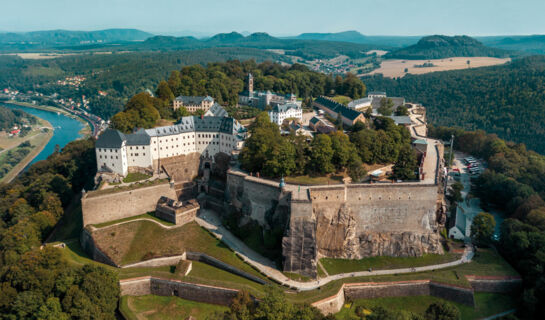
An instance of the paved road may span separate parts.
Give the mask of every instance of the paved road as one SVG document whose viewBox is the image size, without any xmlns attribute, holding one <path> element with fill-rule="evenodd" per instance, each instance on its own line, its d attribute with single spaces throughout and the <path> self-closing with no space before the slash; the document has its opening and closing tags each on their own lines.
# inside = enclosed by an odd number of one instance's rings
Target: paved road
<svg viewBox="0 0 545 320">
<path fill-rule="evenodd" d="M 258 254 L 248 247 L 239 239 L 224 227 L 215 212 L 201 208 L 200 216 L 196 218 L 197 223 L 210 231 L 239 255 L 243 260 L 256 268 L 265 275 L 284 285 L 303 291 L 314 290 L 332 281 L 346 278 L 366 276 L 387 275 L 428 271 L 447 268 L 469 262 L 472 260 L 474 254 L 473 247 L 468 246 L 459 260 L 447 263 L 421 267 L 409 268 L 405 268 L 386 270 L 364 271 L 338 274 L 321 278 L 315 281 L 305 282 L 301 282 L 290 279 L 277 269 L 273 262 L 266 258 Z"/>
</svg>

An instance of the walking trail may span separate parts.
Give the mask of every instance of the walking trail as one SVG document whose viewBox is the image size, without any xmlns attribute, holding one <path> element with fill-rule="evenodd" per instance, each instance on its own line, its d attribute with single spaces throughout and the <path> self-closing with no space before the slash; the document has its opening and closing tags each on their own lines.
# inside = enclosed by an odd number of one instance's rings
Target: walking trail
<svg viewBox="0 0 545 320">
<path fill-rule="evenodd" d="M 220 220 L 216 213 L 210 210 L 202 209 L 196 220 L 198 224 L 207 229 L 220 239 L 240 256 L 246 262 L 254 267 L 267 276 L 283 285 L 302 291 L 314 290 L 332 281 L 346 278 L 366 276 L 388 275 L 429 271 L 447 268 L 470 262 L 474 255 L 473 246 L 467 246 L 461 258 L 458 260 L 447 263 L 420 267 L 370 271 L 363 271 L 331 275 L 314 281 L 306 282 L 301 282 L 293 280 L 287 277 L 280 271 L 275 266 L 273 262 L 257 253 L 248 247 L 222 225 Z"/>
</svg>

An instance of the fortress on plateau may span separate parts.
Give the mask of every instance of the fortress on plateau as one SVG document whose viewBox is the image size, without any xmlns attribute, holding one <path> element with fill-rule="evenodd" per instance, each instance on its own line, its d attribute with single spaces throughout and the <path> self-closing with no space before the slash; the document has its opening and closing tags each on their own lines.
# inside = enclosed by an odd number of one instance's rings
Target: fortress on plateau
<svg viewBox="0 0 545 320">
<path fill-rule="evenodd" d="M 115 182 L 133 172 L 144 172 L 153 177 L 141 185 L 123 183 L 121 187 L 86 192 L 82 200 L 83 221 L 85 226 L 123 219 L 160 209 L 163 216 L 172 212 L 171 221 L 185 223 L 194 219 L 196 210 L 213 210 L 223 219 L 236 212 L 246 222 L 257 222 L 265 231 L 280 226 L 284 229 L 281 244 L 283 271 L 317 277 L 317 264 L 320 258 L 358 259 L 375 256 L 412 257 L 429 253 L 442 254 L 443 248 L 438 231 L 445 221 L 442 184 L 443 145 L 438 141 L 426 137 L 425 110 L 422 106 L 414 105 L 404 124 L 410 132 L 414 150 L 420 153 L 418 181 L 377 181 L 373 179 L 363 183 L 346 183 L 334 185 L 307 185 L 287 184 L 283 180 L 269 180 L 239 169 L 237 158 L 247 136 L 247 130 L 218 105 L 213 102 L 204 116 L 183 117 L 176 125 L 138 130 L 131 134 L 125 134 L 113 129 L 106 130 L 96 141 L 98 181 Z M 176 103 L 196 100 L 186 97 Z"/>
</svg>

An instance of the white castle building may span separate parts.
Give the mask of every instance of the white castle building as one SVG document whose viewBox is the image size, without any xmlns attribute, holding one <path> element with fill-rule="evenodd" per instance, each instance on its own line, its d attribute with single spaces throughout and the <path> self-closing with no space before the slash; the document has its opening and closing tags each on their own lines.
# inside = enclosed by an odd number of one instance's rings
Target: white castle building
<svg viewBox="0 0 545 320">
<path fill-rule="evenodd" d="M 300 105 L 293 103 L 288 103 L 284 104 L 275 105 L 272 110 L 268 112 L 271 122 L 276 123 L 280 127 L 285 119 L 294 118 L 302 120 L 302 109 Z"/>
<path fill-rule="evenodd" d="M 203 117 L 189 116 L 183 118 L 175 125 L 146 129 L 141 129 L 132 134 L 125 134 L 113 129 L 107 129 L 98 139 L 95 144 L 98 172 L 114 172 L 123 176 L 127 175 L 129 167 L 139 167 L 156 169 L 161 159 L 188 154 L 196 152 L 213 157 L 220 152 L 230 155 L 233 151 L 241 149 L 245 140 L 246 129 L 234 118 L 223 116 L 209 116 Z"/>
</svg>

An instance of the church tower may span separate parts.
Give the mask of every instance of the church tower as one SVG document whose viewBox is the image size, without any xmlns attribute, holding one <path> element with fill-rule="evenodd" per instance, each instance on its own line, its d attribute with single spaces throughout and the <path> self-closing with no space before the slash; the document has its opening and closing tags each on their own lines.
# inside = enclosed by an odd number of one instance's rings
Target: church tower
<svg viewBox="0 0 545 320">
<path fill-rule="evenodd" d="M 253 77 L 251 73 L 250 74 L 249 72 L 247 81 L 248 83 L 248 90 L 249 96 L 253 96 Z"/>
</svg>

